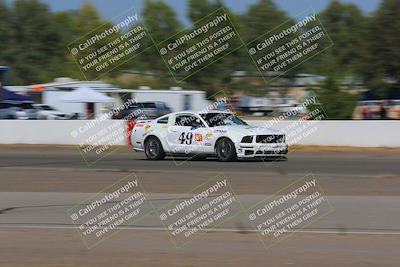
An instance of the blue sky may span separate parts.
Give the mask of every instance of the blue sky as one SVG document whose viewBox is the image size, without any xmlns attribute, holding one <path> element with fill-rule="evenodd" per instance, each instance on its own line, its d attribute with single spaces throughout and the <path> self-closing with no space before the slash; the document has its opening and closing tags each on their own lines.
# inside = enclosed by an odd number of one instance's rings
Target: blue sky
<svg viewBox="0 0 400 267">
<path fill-rule="evenodd" d="M 111 19 L 117 16 L 129 8 L 135 7 L 139 12 L 142 8 L 145 0 L 40 0 L 40 1 L 48 4 L 52 10 L 59 11 L 77 9 L 85 2 L 90 2 L 95 5 L 103 17 L 107 19 Z M 275 0 L 279 7 L 287 12 L 289 15 L 294 16 L 307 10 L 311 7 L 318 12 L 319 11 L 325 9 L 331 0 Z M 370 13 L 377 9 L 381 0 L 341 0 L 341 2 L 349 3 L 353 3 L 360 7 L 365 13 Z M 224 0 L 225 4 L 233 10 L 234 12 L 241 13 L 246 11 L 249 5 L 256 3 L 259 0 Z M 164 0 L 174 8 L 179 18 L 183 23 L 187 23 L 186 13 L 187 9 L 186 4 L 187 0 Z M 8 0 L 8 2 L 12 2 L 14 0 Z"/>
</svg>

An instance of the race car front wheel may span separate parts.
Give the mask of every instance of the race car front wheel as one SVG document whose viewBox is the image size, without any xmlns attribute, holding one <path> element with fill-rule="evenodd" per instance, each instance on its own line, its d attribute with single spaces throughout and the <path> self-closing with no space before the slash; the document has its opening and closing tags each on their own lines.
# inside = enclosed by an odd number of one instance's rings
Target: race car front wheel
<svg viewBox="0 0 400 267">
<path fill-rule="evenodd" d="M 162 145 L 158 138 L 154 137 L 150 137 L 146 140 L 145 145 L 145 151 L 146 157 L 150 160 L 160 160 L 164 158 L 165 158 L 165 153 L 163 149 Z"/>
<path fill-rule="evenodd" d="M 226 138 L 224 138 L 219 140 L 218 139 L 215 149 L 218 160 L 226 162 L 236 160 L 237 157 L 235 147 L 233 143 L 230 139 Z"/>
</svg>

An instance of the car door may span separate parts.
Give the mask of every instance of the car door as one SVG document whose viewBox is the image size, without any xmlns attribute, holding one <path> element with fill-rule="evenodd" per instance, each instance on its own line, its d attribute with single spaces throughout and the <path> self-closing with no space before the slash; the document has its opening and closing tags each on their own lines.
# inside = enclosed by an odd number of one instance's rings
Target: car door
<svg viewBox="0 0 400 267">
<path fill-rule="evenodd" d="M 194 114 L 188 113 L 184 113 L 176 115 L 170 128 L 167 134 L 167 142 L 171 149 L 169 149 L 172 153 L 187 154 L 196 154 L 204 150 L 203 140 L 203 136 L 206 128 L 200 117 Z"/>
</svg>

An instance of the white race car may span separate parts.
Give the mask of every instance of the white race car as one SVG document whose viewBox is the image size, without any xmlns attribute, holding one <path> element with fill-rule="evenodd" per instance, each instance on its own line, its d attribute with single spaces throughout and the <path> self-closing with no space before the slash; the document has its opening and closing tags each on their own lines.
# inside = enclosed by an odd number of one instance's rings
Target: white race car
<svg viewBox="0 0 400 267">
<path fill-rule="evenodd" d="M 138 121 L 132 130 L 131 139 L 131 143 L 135 151 L 144 151 L 148 159 L 153 160 L 158 160 L 163 159 L 166 155 L 173 156 L 199 156 L 204 158 L 208 156 L 215 156 L 221 161 L 233 161 L 239 158 L 267 157 L 272 156 L 286 157 L 288 150 L 288 146 L 285 142 L 285 136 L 282 132 L 263 127 L 254 127 L 250 126 L 232 113 L 222 112 L 210 112 L 206 113 L 186 112 L 181 112 L 171 113 L 151 121 Z"/>
</svg>

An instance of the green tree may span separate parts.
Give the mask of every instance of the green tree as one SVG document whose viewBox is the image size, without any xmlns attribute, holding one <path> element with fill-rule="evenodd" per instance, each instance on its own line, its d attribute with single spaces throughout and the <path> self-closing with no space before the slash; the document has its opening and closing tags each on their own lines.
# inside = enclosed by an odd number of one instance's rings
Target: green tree
<svg viewBox="0 0 400 267">
<path fill-rule="evenodd" d="M 196 22 L 196 21 L 200 20 L 211 13 L 212 12 L 219 8 L 224 7 L 222 1 L 196 0 L 189 0 L 188 5 L 188 15 L 192 23 Z"/>
<path fill-rule="evenodd" d="M 85 3 L 78 11 L 73 13 L 70 17 L 70 22 L 66 26 L 67 30 L 69 28 L 71 33 L 69 43 L 72 43 L 69 48 L 76 47 L 85 42 L 93 36 L 102 34 L 106 30 L 110 29 L 113 25 L 112 21 L 102 20 L 95 7 L 89 3 Z M 117 39 L 121 36 L 121 32 L 114 32 L 99 40 L 92 44 L 87 48 L 79 52 L 78 58 L 80 59 L 86 56 L 97 53 L 97 57 L 101 57 L 97 51 L 111 42 Z M 80 78 L 94 79 L 105 73 L 112 75 L 120 70 L 118 69 L 111 69 L 118 66 L 113 66 L 101 72 L 97 72 L 94 67 L 86 71 L 81 67 L 82 72 Z M 71 76 L 75 76 L 75 70 L 79 70 L 79 66 L 75 64 L 73 69 L 74 58 L 68 51 L 67 53 L 68 61 L 72 74 Z M 62 16 L 58 17 L 61 21 L 69 19 Z M 104 59 L 101 63 L 105 63 Z"/>
<path fill-rule="evenodd" d="M 86 34 L 91 31 L 105 23 L 101 18 L 98 12 L 95 7 L 91 4 L 87 2 L 85 2 L 76 13 L 75 11 L 69 23 L 72 28 L 73 28 L 74 32 L 74 34 L 76 38 Z"/>
<path fill-rule="evenodd" d="M 23 83 L 30 83 L 47 81 L 51 76 L 50 74 L 54 66 L 54 58 L 62 58 L 64 51 L 60 48 L 62 31 L 58 28 L 54 26 L 54 15 L 48 11 L 47 6 L 35 0 L 16 0 L 11 13 L 12 19 L 11 24 L 14 31 L 12 38 L 12 43 L 10 46 L 9 54 L 12 55 L 12 61 L 8 63 L 15 69 L 13 77 L 16 80 Z"/>
<path fill-rule="evenodd" d="M 383 0 L 379 8 L 370 20 L 370 32 L 368 36 L 368 49 L 366 61 L 364 61 L 363 70 L 365 80 L 370 87 L 378 94 L 383 96 L 388 94 L 392 91 L 396 91 L 400 90 L 400 20 L 400 2 L 397 0 Z"/>
<path fill-rule="evenodd" d="M 274 34 L 294 24 L 293 20 L 283 11 L 278 8 L 274 1 L 270 0 L 260 0 L 249 7 L 248 11 L 244 14 L 238 17 L 239 24 L 238 29 L 244 41 L 248 46 L 248 49 L 257 43 L 262 41 L 266 38 L 268 33 Z M 241 50 L 241 55 L 236 58 L 236 70 L 244 70 L 250 72 L 258 72 L 254 62 L 250 58 L 246 49 Z M 281 40 L 268 47 L 268 51 L 272 51 L 281 46 L 288 41 L 286 37 Z M 267 54 L 267 50 L 263 50 Z"/>
<path fill-rule="evenodd" d="M 357 103 L 359 96 L 356 94 L 352 94 L 341 90 L 338 84 L 338 78 L 330 74 L 322 84 L 320 89 L 312 89 L 316 94 L 321 105 L 322 106 L 315 106 L 310 109 L 321 108 L 326 112 L 328 117 L 324 119 L 351 119 L 352 115 Z"/>
<path fill-rule="evenodd" d="M 149 35 L 143 43 L 143 45 L 148 49 L 137 58 L 131 61 L 128 65 L 135 69 L 142 69 L 156 71 L 165 75 L 169 75 L 168 69 L 162 59 L 154 43 L 157 44 L 173 36 L 181 29 L 181 25 L 177 18 L 173 9 L 161 0 L 147 0 L 145 4 L 142 15 L 144 24 L 149 33 Z"/>
<path fill-rule="evenodd" d="M 10 60 L 9 49 L 12 43 L 12 39 L 13 33 L 11 21 L 10 11 L 7 6 L 4 0 L 0 0 L 0 19 L 1 17 L 0 24 L 0 65 L 4 65 L 8 64 Z"/>
<path fill-rule="evenodd" d="M 60 39 L 57 45 L 59 49 L 60 55 L 54 58 L 54 66 L 51 72 L 52 78 L 59 77 L 69 77 L 79 79 L 83 78 L 82 74 L 75 62 L 72 56 L 67 48 L 68 44 L 70 43 L 78 37 L 78 29 L 75 25 L 74 17 L 77 16 L 76 12 L 62 12 L 54 14 L 53 27 L 56 31 L 60 33 Z"/>
<path fill-rule="evenodd" d="M 333 41 L 333 45 L 330 49 L 326 50 L 310 61 L 306 65 L 308 70 L 315 73 L 323 74 L 335 71 L 336 75 L 341 76 L 359 76 L 361 72 L 361 64 L 366 53 L 366 39 L 368 38 L 367 25 L 367 19 L 362 13 L 358 7 L 352 4 L 343 4 L 336 0 L 331 2 L 327 9 L 318 15 L 327 33 Z"/>
<path fill-rule="evenodd" d="M 231 79 L 231 75 L 236 68 L 237 58 L 241 56 L 241 52 L 235 51 L 219 59 L 215 62 L 198 72 L 189 77 L 186 81 L 191 88 L 206 90 L 210 96 L 222 90 L 226 92 L 230 90 L 229 85 Z M 228 16 L 233 22 L 235 25 L 234 14 L 220 1 L 216 0 L 212 1 L 202 0 L 189 0 L 188 15 L 192 23 L 192 30 L 207 22 L 207 16 L 218 10 L 222 14 L 223 10 L 220 8 L 224 8 Z M 240 47 L 242 44 L 237 37 L 237 41 L 230 42 L 230 47 Z M 188 46 L 195 45 L 199 39 L 190 41 Z M 215 28 L 214 32 L 221 28 Z"/>
<path fill-rule="evenodd" d="M 242 17 L 242 21 L 243 25 L 241 34 L 247 43 L 255 39 L 265 33 L 272 30 L 284 22 L 290 20 L 286 13 L 278 8 L 274 1 L 270 0 L 260 0 L 255 4 L 251 5 L 248 11 Z"/>
</svg>

